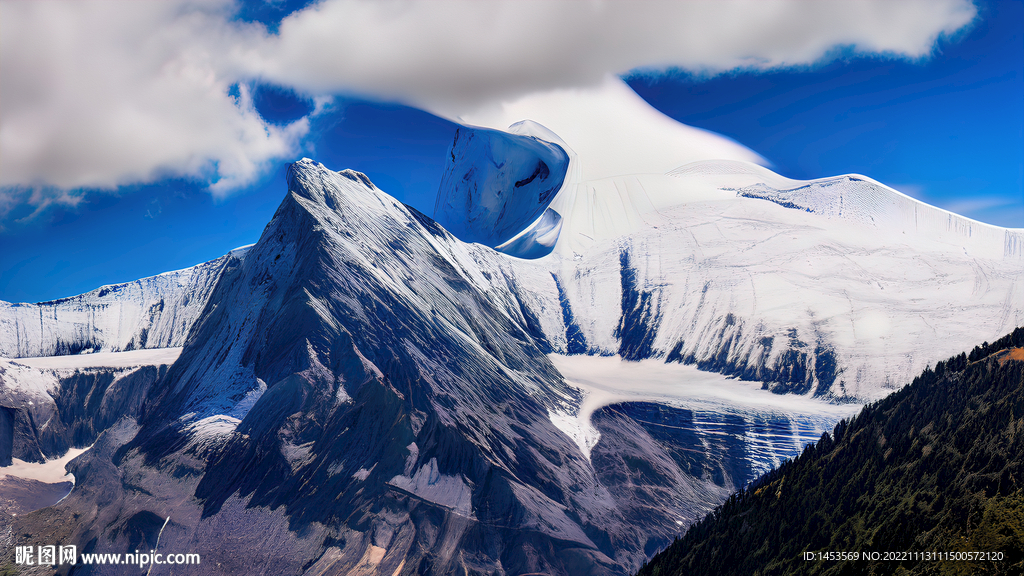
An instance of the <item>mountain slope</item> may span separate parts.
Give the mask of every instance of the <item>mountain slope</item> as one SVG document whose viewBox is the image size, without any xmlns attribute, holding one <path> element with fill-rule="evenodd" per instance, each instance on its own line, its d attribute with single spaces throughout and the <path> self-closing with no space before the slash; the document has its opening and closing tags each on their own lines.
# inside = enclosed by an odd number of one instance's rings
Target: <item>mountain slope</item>
<svg viewBox="0 0 1024 576">
<path fill-rule="evenodd" d="M 973 343 L 996 338 L 1024 322 L 1024 230 L 989 226 L 917 201 L 865 176 L 851 175 L 808 181 L 790 180 L 755 164 L 757 155 L 732 142 L 677 123 L 647 105 L 620 81 L 608 79 L 600 88 L 527 97 L 463 120 L 555 143 L 570 157 L 564 183 L 542 217 L 498 249 L 517 256 L 538 258 L 557 278 L 573 353 L 616 354 L 631 360 L 654 358 L 694 364 L 701 368 L 763 383 L 774 391 L 862 402 L 880 398 L 927 367 Z"/>
<path fill-rule="evenodd" d="M 975 222 L 926 205 L 864 177 L 848 176 L 805 182 L 791 181 L 754 165 L 732 162 L 701 162 L 661 175 L 642 174 L 567 184 L 549 206 L 562 217 L 554 252 L 540 260 L 556 274 L 577 342 L 591 354 L 618 354 L 627 359 L 660 358 L 761 382 L 776 391 L 864 401 L 879 398 L 929 365 L 973 342 L 996 338 L 1024 321 L 1024 230 L 1006 229 Z"/>
<path fill-rule="evenodd" d="M 87 551 L 124 552 L 139 544 L 134 533 L 155 539 L 159 518 L 171 517 L 161 536 L 161 546 L 197 549 L 210 564 L 237 573 L 625 574 L 748 478 L 755 453 L 776 454 L 773 437 L 788 442 L 801 434 L 776 434 L 771 428 L 803 425 L 786 417 L 748 421 L 735 406 L 699 411 L 634 402 L 584 410 L 585 398 L 551 363 L 547 353 L 613 354 L 629 360 L 661 359 L 761 380 L 774 390 L 860 399 L 877 393 L 871 370 L 896 374 L 961 339 L 1021 314 L 1011 288 L 1021 275 L 1017 252 L 959 254 L 977 248 L 984 234 L 902 238 L 904 230 L 846 221 L 797 203 L 820 183 L 800 188 L 748 165 L 698 164 L 672 174 L 632 176 L 564 186 L 552 203 L 566 213 L 551 254 L 526 261 L 458 240 L 435 222 L 390 198 L 356 171 L 334 172 L 305 159 L 289 169 L 288 194 L 256 246 L 226 258 L 177 360 L 135 411 L 100 435 L 94 448 L 70 465 L 80 484 L 59 506 L 17 518 L 15 529 L 37 541 L 74 541 Z M 952 297 L 935 289 L 955 278 L 936 271 L 972 265 L 974 289 L 962 298 L 980 323 L 887 340 L 866 308 L 912 325 L 916 316 L 962 318 L 968 311 L 944 308 Z M 893 357 L 876 366 L 852 353 L 864 347 L 882 347 Z M 851 186 L 883 198 L 890 192 L 865 179 Z M 574 421 L 580 413 L 595 414 L 591 422 Z M 888 278 L 910 271 L 921 278 Z M 576 158 L 569 149 L 569 179 Z"/>
<path fill-rule="evenodd" d="M 925 372 L 910 385 L 863 410 L 855 419 L 843 422 L 795 460 L 784 464 L 730 499 L 642 569 L 640 576 L 698 574 L 865 574 L 903 570 L 909 574 L 1019 574 L 1024 565 L 1024 328 L 1018 328 L 1011 335 L 950 359 Z M 819 559 L 818 552 L 985 552 L 1001 554 L 994 559 L 927 560 L 912 556 L 904 561 Z M 803 559 L 809 551 L 815 559 Z"/>
<path fill-rule="evenodd" d="M 181 346 L 190 328 L 202 310 L 217 279 L 229 259 L 245 253 L 242 248 L 220 258 L 189 268 L 121 284 L 105 286 L 81 295 L 35 304 L 0 302 L 0 357 L 14 358 L 65 355 L 96 351 L 114 352 L 148 348 L 163 348 Z"/>
<path fill-rule="evenodd" d="M 85 448 L 92 444 L 99 434 L 123 417 L 133 417 L 142 412 L 142 404 L 150 388 L 166 373 L 168 362 L 162 359 L 138 358 L 138 353 L 120 353 L 119 364 L 108 366 L 89 364 L 89 360 L 108 355 L 67 356 L 61 359 L 79 360 L 66 366 L 34 367 L 31 362 L 0 359 L 0 466 L 10 466 L 13 457 L 28 462 L 41 462 L 62 456 L 71 448 Z"/>
<path fill-rule="evenodd" d="M 99 433 L 94 447 L 70 465 L 81 482 L 60 505 L 12 520 L 7 532 L 20 543 L 74 542 L 84 551 L 127 552 L 144 544 L 203 554 L 201 573 L 290 574 L 626 574 L 747 480 L 833 426 L 841 410 L 881 396 L 935 360 L 1024 323 L 1024 232 L 983 225 L 917 202 L 863 176 L 794 182 L 748 162 L 705 161 L 675 167 L 691 154 L 758 159 L 741 147 L 675 124 L 621 91 L 611 100 L 556 113 L 558 134 L 522 117 L 504 133 L 467 128 L 452 148 L 437 214 L 456 234 L 377 189 L 364 175 L 300 160 L 288 172 L 288 194 L 256 245 L 199 268 L 101 290 L 67 301 L 0 309 L 11 353 L 69 353 L 182 344 L 180 359 L 127 406 L 116 422 L 86 414 L 71 424 Z M 103 382 L 81 378 L 74 397 L 93 400 L 103 393 Z M 758 383 L 731 382 L 716 372 Z"/>
<path fill-rule="evenodd" d="M 552 347 L 543 334 L 565 331 L 545 324 L 544 318 L 561 318 L 554 278 L 533 263 L 509 259 L 489 249 L 459 242 L 437 225 L 380 192 L 360 173 L 331 171 L 304 160 L 289 170 L 289 193 L 258 243 L 242 258 L 229 262 L 177 361 L 148 396 L 137 421 L 128 417 L 102 435 L 93 449 L 70 464 L 80 484 L 59 506 L 17 519 L 19 534 L 78 542 L 84 551 L 124 551 L 137 544 L 128 535 L 147 519 L 172 517 L 160 536 L 161 548 L 193 549 L 204 557 L 198 573 L 493 574 L 625 574 L 678 532 L 677 519 L 694 517 L 724 496 L 729 481 L 684 473 L 665 446 L 626 418 L 602 424 L 604 441 L 588 457 L 552 422 L 552 412 L 571 412 L 581 399 L 564 381 L 545 355 Z M 83 515 L 68 529 L 62 515 Z M 651 472 L 636 477 L 629 466 Z"/>
</svg>

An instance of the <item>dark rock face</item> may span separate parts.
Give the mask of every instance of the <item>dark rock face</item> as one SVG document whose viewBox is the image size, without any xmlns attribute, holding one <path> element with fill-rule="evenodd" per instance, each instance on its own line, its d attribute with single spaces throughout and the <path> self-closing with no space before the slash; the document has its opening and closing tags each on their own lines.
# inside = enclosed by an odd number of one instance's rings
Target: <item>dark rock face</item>
<svg viewBox="0 0 1024 576">
<path fill-rule="evenodd" d="M 683 353 L 686 342 L 680 340 L 665 356 L 665 361 L 695 365 L 701 370 L 715 372 L 749 381 L 762 382 L 764 388 L 778 394 L 806 394 L 812 391 L 815 396 L 830 396 L 841 400 L 847 398 L 844 386 L 836 381 L 843 370 L 833 345 L 821 340 L 812 345 L 801 340 L 795 329 L 790 329 L 786 337 L 776 336 L 762 336 L 744 345 L 743 331 L 749 327 L 747 323 L 731 314 L 723 317 L 709 337 L 713 354 L 699 359 L 694 353 Z M 785 346 L 782 352 L 771 360 L 772 352 L 775 346 Z"/>
<path fill-rule="evenodd" d="M 614 334 L 620 343 L 618 353 L 625 360 L 639 360 L 651 357 L 655 337 L 661 314 L 657 308 L 658 300 L 652 291 L 641 290 L 637 282 L 637 271 L 631 266 L 629 249 L 621 249 L 619 258 L 622 300 L 620 322 Z"/>
<path fill-rule="evenodd" d="M 16 409 L 0 406 L 0 466 L 11 466 L 14 449 L 14 425 L 17 413 Z"/>
<path fill-rule="evenodd" d="M 697 517 L 693 498 L 716 503 L 729 483 L 686 474 L 663 445 L 630 418 L 615 416 L 599 424 L 604 435 L 589 460 L 548 416 L 579 401 L 547 359 L 545 340 L 535 338 L 540 310 L 517 296 L 523 289 L 514 271 L 484 250 L 463 245 L 435 225 L 377 191 L 355 172 L 334 173 L 305 160 L 289 171 L 289 194 L 259 241 L 244 258 L 228 263 L 178 361 L 149 393 L 135 420 L 125 417 L 100 436 L 94 448 L 69 466 L 80 482 L 61 505 L 17 521 L 37 539 L 58 537 L 53 518 L 81 514 L 65 538 L 93 551 L 124 552 L 150 541 L 159 519 L 167 519 L 159 542 L 163 550 L 201 553 L 204 563 L 194 573 L 299 574 L 626 574 L 681 530 L 675 519 Z M 99 382 L 69 381 L 70 398 Z M 116 573 L 112 568 L 94 567 L 97 574 Z"/>
<path fill-rule="evenodd" d="M 5 514 L 14 515 L 21 515 L 53 505 L 68 494 L 72 488 L 72 482 L 45 483 L 37 480 L 20 478 L 13 476 L 0 476 L 0 517 Z M 0 524 L 4 523 L 0 519 Z"/>
<path fill-rule="evenodd" d="M 577 323 L 574 316 L 571 305 L 563 287 L 557 276 L 552 275 L 559 293 L 559 301 L 562 314 L 563 323 L 565 327 L 566 349 L 567 353 L 572 355 L 579 354 L 586 354 L 588 350 L 586 338 L 583 332 Z"/>
<path fill-rule="evenodd" d="M 0 368 L 0 466 L 10 465 L 13 457 L 29 462 L 42 462 L 46 459 L 62 456 L 71 448 L 83 448 L 93 443 L 100 433 L 125 416 L 134 418 L 140 414 L 150 389 L 166 372 L 167 366 L 146 366 L 135 368 L 87 368 L 75 370 L 48 370 L 44 372 L 54 383 L 53 392 L 34 391 L 16 386 L 14 380 L 19 377 L 14 367 Z"/>
<path fill-rule="evenodd" d="M 108 428 L 123 416 L 134 417 L 141 413 L 144 401 L 150 388 L 166 374 L 168 366 L 145 366 L 121 373 L 98 369 L 78 371 L 72 375 L 60 378 L 60 388 L 55 400 L 60 420 L 69 444 L 76 447 L 87 446 L 95 440 L 99 433 Z"/>
</svg>

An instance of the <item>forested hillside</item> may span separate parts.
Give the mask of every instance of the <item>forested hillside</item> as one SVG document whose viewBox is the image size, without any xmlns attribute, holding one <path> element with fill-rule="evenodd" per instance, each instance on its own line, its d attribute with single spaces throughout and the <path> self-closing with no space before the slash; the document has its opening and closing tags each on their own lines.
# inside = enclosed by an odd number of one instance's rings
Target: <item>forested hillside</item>
<svg viewBox="0 0 1024 576">
<path fill-rule="evenodd" d="M 639 571 L 639 576 L 700 575 L 851 574 L 1024 574 L 1024 347 L 1024 327 L 1011 334 L 935 365 L 901 390 L 869 406 L 850 421 L 844 421 L 797 457 L 759 479 L 699 522 Z M 972 558 L 963 552 L 986 552 Z"/>
</svg>

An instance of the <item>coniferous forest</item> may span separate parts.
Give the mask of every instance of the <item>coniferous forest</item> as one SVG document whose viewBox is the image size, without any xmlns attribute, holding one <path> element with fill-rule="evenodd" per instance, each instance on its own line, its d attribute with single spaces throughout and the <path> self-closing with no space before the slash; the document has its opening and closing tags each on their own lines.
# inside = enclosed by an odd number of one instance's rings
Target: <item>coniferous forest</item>
<svg viewBox="0 0 1024 576">
<path fill-rule="evenodd" d="M 863 409 L 855 418 L 841 423 L 795 459 L 761 477 L 696 524 L 640 570 L 639 576 L 820 574 L 825 575 L 892 574 L 948 575 L 973 574 L 1024 575 L 1024 327 L 1011 334 L 949 359 L 924 372 L 905 388 Z"/>
</svg>

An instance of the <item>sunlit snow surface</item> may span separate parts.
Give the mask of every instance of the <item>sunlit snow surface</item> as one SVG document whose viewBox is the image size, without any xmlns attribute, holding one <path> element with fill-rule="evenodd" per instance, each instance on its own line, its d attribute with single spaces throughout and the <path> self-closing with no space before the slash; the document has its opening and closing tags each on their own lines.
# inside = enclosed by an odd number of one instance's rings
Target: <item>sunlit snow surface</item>
<svg viewBox="0 0 1024 576">
<path fill-rule="evenodd" d="M 29 357 L 13 359 L 15 363 L 39 369 L 69 369 L 99 367 L 120 368 L 151 365 L 172 365 L 183 349 L 179 347 L 167 348 L 146 349 L 124 352 L 106 352 L 60 356 Z"/>
<path fill-rule="evenodd" d="M 860 401 L 876 400 L 901 387 L 926 367 L 981 342 L 996 339 L 1024 323 L 1024 230 L 987 225 L 923 203 L 865 176 L 847 175 L 808 181 L 791 180 L 750 162 L 738 145 L 734 150 L 720 140 L 693 147 L 703 140 L 648 108 L 625 87 L 609 80 L 599 89 L 525 98 L 464 121 L 508 130 L 558 143 L 571 157 L 564 184 L 547 209 L 559 218 L 539 219 L 508 243 L 504 252 L 538 259 L 557 278 L 565 333 L 551 340 L 556 352 L 622 356 L 630 359 L 661 358 L 699 365 L 703 369 L 767 383 L 775 391 Z"/>
<path fill-rule="evenodd" d="M 84 448 L 71 448 L 63 456 L 38 463 L 28 462 L 15 458 L 11 466 L 0 467 L 0 478 L 11 476 L 47 483 L 56 483 L 68 481 L 74 483 L 75 479 L 74 475 L 66 471 L 65 467 L 68 462 L 87 451 L 92 446 Z"/>
<path fill-rule="evenodd" d="M 682 358 L 708 369 L 789 386 L 787 391 L 872 401 L 906 384 L 925 367 L 986 340 L 997 338 L 1024 322 L 1024 231 L 990 226 L 923 204 L 866 177 L 852 175 L 807 182 L 789 180 L 760 167 L 738 162 L 700 162 L 661 175 L 641 174 L 581 183 L 565 188 L 550 206 L 564 217 L 555 251 L 545 259 L 561 279 L 563 305 L 571 311 L 574 329 L 590 354 L 622 354 L 623 346 L 633 346 L 637 357 Z M 801 355 L 816 376 L 794 386 L 781 372 Z M 628 342 L 620 328 L 627 312 L 637 312 L 637 342 Z"/>
<path fill-rule="evenodd" d="M 121 284 L 103 286 L 87 293 L 37 304 L 0 302 L 0 357 L 58 356 L 97 351 L 108 352 L 181 346 L 190 328 L 202 312 L 210 293 L 225 266 L 243 256 L 248 247 L 236 249 L 221 257 L 199 265 Z"/>
<path fill-rule="evenodd" d="M 583 391 L 583 400 L 575 414 L 552 412 L 552 422 L 575 441 L 588 456 L 601 437 L 590 421 L 596 411 L 606 406 L 649 402 L 684 409 L 691 413 L 686 420 L 687 431 L 703 440 L 709 436 L 728 437 L 745 445 L 751 473 L 755 476 L 798 454 L 808 444 L 817 440 L 823 432 L 829 431 L 842 419 L 856 414 L 862 407 L 858 404 L 835 404 L 804 396 L 780 395 L 761 389 L 760 383 L 742 381 L 679 364 L 667 364 L 659 360 L 625 361 L 618 357 L 574 356 L 552 354 L 547 356 L 568 382 Z M 671 426 L 663 423 L 645 422 L 660 426 Z"/>
</svg>

